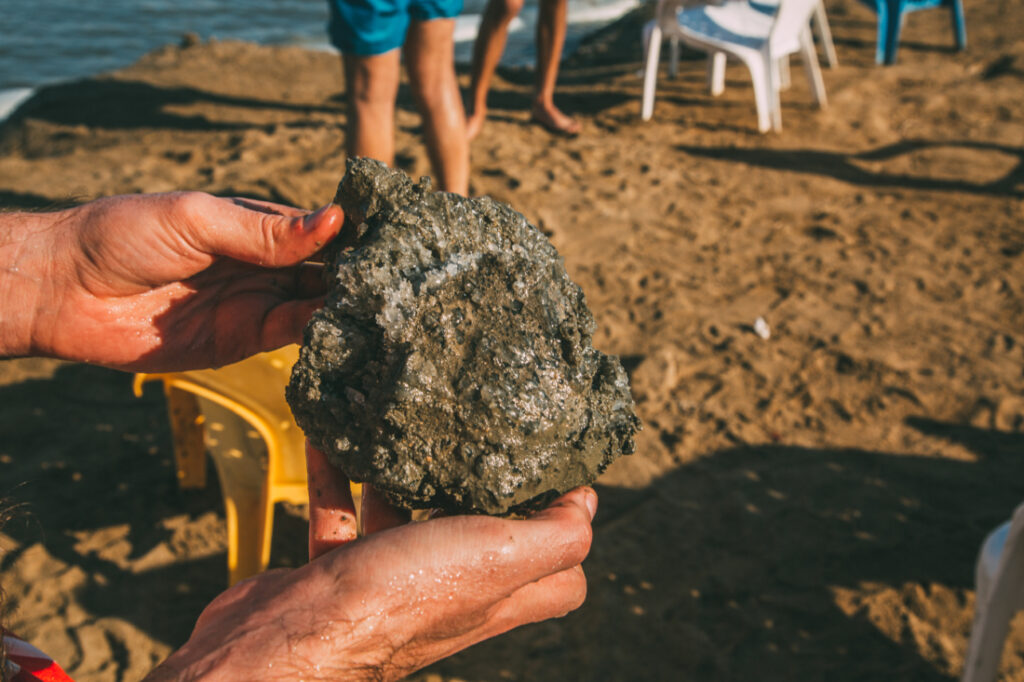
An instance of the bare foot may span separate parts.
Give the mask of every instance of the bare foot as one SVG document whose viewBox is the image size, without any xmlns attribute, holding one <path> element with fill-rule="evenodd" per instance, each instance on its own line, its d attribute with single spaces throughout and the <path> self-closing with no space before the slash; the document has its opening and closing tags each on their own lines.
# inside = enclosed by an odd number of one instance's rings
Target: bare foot
<svg viewBox="0 0 1024 682">
<path fill-rule="evenodd" d="M 476 109 L 470 113 L 467 113 L 466 124 L 466 130 L 467 140 L 472 141 L 481 131 L 486 118 L 486 108 L 482 107 Z"/>
<path fill-rule="evenodd" d="M 553 134 L 568 137 L 575 137 L 581 130 L 582 126 L 578 120 L 565 114 L 553 105 L 546 106 L 539 104 L 535 104 L 531 113 L 531 121 L 540 125 Z"/>
</svg>

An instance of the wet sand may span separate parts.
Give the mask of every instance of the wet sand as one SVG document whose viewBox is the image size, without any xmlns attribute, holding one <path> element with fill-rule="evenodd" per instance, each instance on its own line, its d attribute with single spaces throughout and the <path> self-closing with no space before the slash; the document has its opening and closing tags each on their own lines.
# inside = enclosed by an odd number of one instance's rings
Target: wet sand
<svg viewBox="0 0 1024 682">
<path fill-rule="evenodd" d="M 973 564 L 981 539 L 1024 499 L 1024 38 L 1024 15 L 1011 0 L 967 4 L 968 52 L 955 53 L 947 12 L 929 11 L 909 16 L 897 66 L 874 66 L 874 15 L 853 1 L 827 3 L 841 66 L 823 70 L 831 107 L 816 111 L 799 63 L 794 62 L 792 88 L 783 94 L 783 132 L 759 136 L 749 78 L 741 66 L 730 64 L 724 96 L 706 95 L 703 58 L 685 51 L 678 79 L 661 76 L 653 121 L 639 121 L 640 27 L 646 17 L 638 11 L 597 35 L 563 66 L 559 102 L 582 119 L 584 131 L 576 140 L 554 138 L 527 122 L 532 71 L 502 70 L 491 95 L 492 117 L 473 147 L 472 191 L 509 202 L 549 234 L 596 315 L 598 347 L 624 358 L 644 426 L 637 454 L 620 461 L 602 478 L 594 548 L 586 564 L 591 594 L 579 612 L 486 642 L 413 676 L 419 680 L 947 680 L 960 673 L 974 606 Z M 12 606 L 11 626 L 59 659 L 79 681 L 136 680 L 186 638 L 198 613 L 225 586 L 223 513 L 215 481 L 201 492 L 177 489 L 163 399 L 157 388 L 134 400 L 127 374 L 42 359 L 0 362 L 0 469 L 4 494 L 25 506 L 5 530 L 0 579 Z M 262 198 L 312 208 L 329 200 L 344 169 L 343 83 L 336 56 L 232 42 L 159 50 L 122 72 L 44 90 L 0 130 L 0 203 L 31 209 L 118 193 L 189 189 Z M 398 119 L 398 165 L 414 176 L 430 172 L 408 91 L 403 86 Z M 272 564 L 299 565 L 305 544 L 302 509 L 278 510 Z M 1017 620 L 1004 658 L 1007 679 L 1024 680 L 1024 621 Z M 758 316 L 768 322 L 770 339 L 754 333 Z"/>
</svg>

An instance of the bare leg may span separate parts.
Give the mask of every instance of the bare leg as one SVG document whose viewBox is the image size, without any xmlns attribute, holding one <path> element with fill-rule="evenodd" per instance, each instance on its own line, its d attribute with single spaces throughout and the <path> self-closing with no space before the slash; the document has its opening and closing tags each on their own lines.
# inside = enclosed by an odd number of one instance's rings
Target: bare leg
<svg viewBox="0 0 1024 682">
<path fill-rule="evenodd" d="M 469 169 L 469 146 L 466 134 L 466 122 L 454 66 L 454 19 L 434 19 L 427 21 L 413 21 L 407 33 L 405 47 L 405 61 L 415 102 L 423 120 L 425 140 L 435 174 L 442 188 L 447 191 L 464 195 L 468 193 Z"/>
<path fill-rule="evenodd" d="M 367 156 L 392 166 L 394 161 L 394 114 L 401 66 L 398 49 L 379 55 L 367 56 L 347 55 L 342 57 L 346 80 L 346 95 L 348 118 L 346 146 L 349 156 Z"/>
<path fill-rule="evenodd" d="M 509 24 L 519 13 L 523 5 L 523 0 L 490 0 L 485 9 L 474 45 L 469 98 L 470 109 L 467 118 L 467 137 L 471 140 L 478 135 L 486 118 L 487 109 L 486 100 L 492 78 L 505 48 Z"/>
<path fill-rule="evenodd" d="M 550 131 L 571 135 L 577 134 L 581 127 L 579 122 L 560 111 L 555 105 L 553 100 L 562 49 L 566 35 L 568 4 L 568 0 L 540 0 L 537 30 L 537 61 L 535 95 L 532 110 L 532 118 Z"/>
</svg>

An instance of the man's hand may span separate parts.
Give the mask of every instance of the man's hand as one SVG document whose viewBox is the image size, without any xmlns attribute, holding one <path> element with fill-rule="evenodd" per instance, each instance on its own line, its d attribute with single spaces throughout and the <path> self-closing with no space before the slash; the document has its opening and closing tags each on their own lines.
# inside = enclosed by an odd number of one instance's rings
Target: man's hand
<svg viewBox="0 0 1024 682">
<path fill-rule="evenodd" d="M 111 197 L 60 212 L 36 214 L 0 214 L 0 295 L 14 298 L 16 315 L 0 322 L 0 355 L 45 355 L 137 371 L 163 371 L 219 366 L 298 340 L 310 315 L 321 303 L 322 287 L 318 272 L 301 265 L 338 232 L 344 219 L 338 206 L 329 206 L 311 215 L 293 208 L 258 201 L 222 199 L 200 193 Z"/>
<path fill-rule="evenodd" d="M 319 476 L 316 467 L 324 465 L 323 456 L 311 449 L 311 494 L 321 482 L 319 502 L 311 497 L 311 545 L 320 556 L 301 569 L 268 572 L 243 582 L 221 595 L 201 614 L 190 640 L 147 679 L 260 680 L 393 680 L 469 646 L 524 624 L 563 615 L 581 605 L 587 591 L 581 564 L 589 549 L 597 497 L 591 488 L 577 488 L 527 520 L 508 520 L 478 516 L 457 516 L 394 526 L 350 542 L 356 528 L 350 496 L 335 484 L 341 477 Z M 393 517 L 376 526 L 386 526 L 399 520 Z M 364 505 L 364 525 L 371 510 Z"/>
</svg>

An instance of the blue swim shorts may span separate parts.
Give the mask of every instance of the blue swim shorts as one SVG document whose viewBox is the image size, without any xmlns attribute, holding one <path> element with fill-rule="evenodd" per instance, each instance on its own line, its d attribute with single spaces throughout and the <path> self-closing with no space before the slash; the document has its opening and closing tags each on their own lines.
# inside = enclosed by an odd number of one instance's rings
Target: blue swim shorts
<svg viewBox="0 0 1024 682">
<path fill-rule="evenodd" d="M 412 20 L 423 21 L 441 18 L 453 18 L 461 12 L 463 0 L 328 0 L 330 15 L 328 30 L 332 44 L 343 53 L 364 56 L 379 55 L 404 45 L 407 30 Z"/>
</svg>

